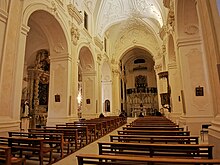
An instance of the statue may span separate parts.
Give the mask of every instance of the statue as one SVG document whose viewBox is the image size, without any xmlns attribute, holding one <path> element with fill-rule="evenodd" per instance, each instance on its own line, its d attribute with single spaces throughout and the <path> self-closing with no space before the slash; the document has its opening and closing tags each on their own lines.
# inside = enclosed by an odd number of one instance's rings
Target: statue
<svg viewBox="0 0 220 165">
<path fill-rule="evenodd" d="M 29 127 L 29 104 L 27 100 L 24 102 L 23 108 L 21 120 L 21 130 L 24 131 L 28 131 Z"/>
</svg>

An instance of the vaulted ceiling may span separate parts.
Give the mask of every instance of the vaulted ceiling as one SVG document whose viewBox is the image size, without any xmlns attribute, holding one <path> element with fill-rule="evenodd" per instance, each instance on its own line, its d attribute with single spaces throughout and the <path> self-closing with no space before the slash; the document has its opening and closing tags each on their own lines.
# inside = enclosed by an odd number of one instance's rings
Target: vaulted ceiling
<svg viewBox="0 0 220 165">
<path fill-rule="evenodd" d="M 97 13 L 96 28 L 96 34 L 98 34 L 101 38 L 107 30 L 108 29 L 112 26 L 114 25 L 123 26 L 125 22 L 129 25 L 129 20 L 133 21 L 134 23 L 133 19 L 145 25 L 146 25 L 147 30 L 148 28 L 152 33 L 157 34 L 164 23 L 166 18 L 166 12 L 164 9 L 163 4 L 163 0 L 97 0 L 96 5 L 97 5 L 95 9 Z"/>
</svg>

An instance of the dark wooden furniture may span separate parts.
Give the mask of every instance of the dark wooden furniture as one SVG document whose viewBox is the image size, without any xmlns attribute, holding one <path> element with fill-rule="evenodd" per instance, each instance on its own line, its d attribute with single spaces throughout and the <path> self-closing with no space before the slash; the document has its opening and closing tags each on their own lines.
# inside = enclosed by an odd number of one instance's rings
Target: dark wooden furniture
<svg viewBox="0 0 220 165">
<path fill-rule="evenodd" d="M 25 158 L 23 158 L 13 157 L 11 153 L 11 147 L 5 146 L 0 145 L 0 164 L 2 164 L 2 163 L 6 165 L 25 165 L 26 163 L 26 162 Z"/>
<path fill-rule="evenodd" d="M 135 165 L 133 164 L 140 165 L 158 165 L 158 163 L 164 165 L 189 165 L 205 165 L 203 164 L 210 165 L 219 165 L 220 163 L 220 159 L 194 159 L 166 158 L 154 158 L 135 156 L 136 157 L 126 156 L 104 155 L 84 154 L 78 154 L 80 155 L 76 155 L 76 156 L 78 160 L 78 165 L 124 165 Z"/>
<path fill-rule="evenodd" d="M 213 145 L 197 144 L 160 144 L 134 143 L 114 142 L 98 142 L 99 150 L 99 154 L 102 155 L 106 155 L 104 154 L 111 155 L 129 155 L 133 156 L 134 155 L 139 156 L 158 157 L 162 157 L 191 158 L 201 158 L 212 159 L 213 157 L 212 153 Z"/>
<path fill-rule="evenodd" d="M 8 132 L 9 137 L 18 137 L 35 138 L 44 139 L 44 143 L 51 147 L 52 148 L 58 150 L 60 153 L 60 157 L 63 158 L 64 156 L 64 146 L 67 146 L 68 144 L 68 143 L 64 141 L 64 137 L 63 133 L 52 133 L 36 132 Z"/>
<path fill-rule="evenodd" d="M 140 135 L 110 135 L 110 141 L 113 142 L 128 142 L 149 143 L 166 143 L 176 144 L 174 143 L 183 144 L 198 144 L 199 142 L 199 137 L 197 136 L 162 136 Z"/>
<path fill-rule="evenodd" d="M 167 136 L 190 136 L 190 132 L 188 131 L 168 131 L 164 130 L 166 131 L 162 130 L 163 131 L 159 130 L 160 131 L 156 130 L 124 130 L 120 131 L 117 131 L 119 135 L 156 135 L 160 136 L 158 135 Z"/>
<path fill-rule="evenodd" d="M 30 158 L 34 156 L 39 158 L 40 165 L 43 165 L 43 162 L 46 155 L 47 154 L 49 153 L 49 162 L 51 165 L 52 161 L 52 155 L 53 149 L 49 147 L 45 147 L 44 140 L 44 139 L 31 138 L 15 137 L 0 137 L 0 144 L 3 144 L 9 146 L 7 147 L 11 147 L 11 153 L 14 155 L 18 155 L 21 157 L 23 157 L 25 155 L 29 157 Z"/>
</svg>

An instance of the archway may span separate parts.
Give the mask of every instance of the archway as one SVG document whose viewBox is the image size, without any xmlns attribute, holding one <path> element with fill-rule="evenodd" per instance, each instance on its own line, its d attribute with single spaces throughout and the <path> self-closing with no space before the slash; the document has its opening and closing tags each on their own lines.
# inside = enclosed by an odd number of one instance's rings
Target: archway
<svg viewBox="0 0 220 165">
<path fill-rule="evenodd" d="M 82 117 L 89 118 L 95 117 L 97 113 L 97 102 L 95 98 L 96 94 L 96 89 L 95 85 L 96 81 L 96 77 L 94 61 L 93 56 L 89 48 L 85 46 L 84 46 L 80 49 L 79 54 L 79 73 L 78 73 L 80 78 L 79 81 L 79 85 L 81 89 L 82 94 L 82 105 L 81 109 Z"/>
<path fill-rule="evenodd" d="M 61 77 L 62 81 L 68 80 L 64 73 L 69 66 L 61 63 L 57 64 L 58 60 L 56 61 L 52 60 L 61 54 L 63 55 L 67 54 L 67 43 L 65 35 L 63 30 L 59 22 L 49 13 L 45 11 L 41 10 L 37 10 L 32 13 L 29 18 L 27 23 L 30 29 L 26 41 L 26 45 L 23 77 L 22 94 L 22 104 L 24 101 L 28 101 L 29 105 L 30 127 L 33 128 L 38 126 L 40 127 L 46 125 L 49 113 L 51 117 L 55 115 L 54 110 L 57 115 L 62 114 L 61 107 L 67 109 L 69 108 L 64 106 L 67 105 L 67 99 L 65 97 L 67 90 L 59 85 L 60 79 Z M 64 96 L 58 100 L 54 100 L 55 95 Z M 59 107 L 55 103 L 59 102 Z M 55 110 L 59 109 L 59 113 Z M 50 75 L 52 71 L 53 75 Z"/>
<path fill-rule="evenodd" d="M 125 53 L 121 59 L 121 74 L 122 72 L 121 81 L 121 100 L 123 100 L 121 103 L 121 110 L 125 110 L 129 116 L 138 116 L 141 111 L 146 115 L 154 115 L 158 108 L 157 85 L 156 79 L 156 75 L 154 69 L 154 61 L 151 54 L 143 48 L 136 47 L 129 50 Z"/>
</svg>

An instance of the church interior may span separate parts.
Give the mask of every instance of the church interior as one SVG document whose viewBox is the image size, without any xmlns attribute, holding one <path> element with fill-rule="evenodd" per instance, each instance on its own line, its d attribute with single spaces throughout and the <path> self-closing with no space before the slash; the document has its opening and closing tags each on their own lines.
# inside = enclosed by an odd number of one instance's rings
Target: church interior
<svg viewBox="0 0 220 165">
<path fill-rule="evenodd" d="M 12 140 L 16 140 L 11 136 L 16 136 L 19 148 L 25 138 L 35 137 L 40 146 L 43 137 L 54 136 L 65 139 L 65 133 L 64 126 L 68 125 L 75 131 L 75 155 L 71 157 L 71 149 L 64 149 L 63 144 L 57 144 L 61 160 L 56 159 L 53 163 L 57 165 L 62 164 L 77 164 L 77 160 L 82 160 L 77 165 L 85 165 L 86 161 L 76 154 L 97 153 L 103 141 L 109 142 L 109 138 L 123 130 L 129 130 L 137 127 L 144 131 L 141 127 L 151 127 L 157 134 L 152 133 L 147 136 L 157 136 L 160 128 L 169 133 L 175 129 L 166 128 L 171 125 L 187 136 L 197 136 L 197 143 L 209 145 L 212 155 L 207 158 L 213 160 L 212 164 L 220 164 L 220 29 L 220 0 L 39 0 L 0 0 L 0 118 L 0 154 L 10 152 L 15 157 L 13 145 L 5 147 Z M 17 164 L 44 164 L 42 149 L 34 151 L 40 153 L 39 160 L 34 162 L 27 160 L 28 156 L 19 156 Z M 107 158 L 119 164 L 129 159 L 119 156 L 116 158 Z M 52 148 L 47 151 L 50 164 L 52 157 Z M 0 160 L 7 161 L 8 157 L 0 156 Z M 108 162 L 106 157 L 96 157 L 91 159 L 104 159 Z M 132 162 L 137 164 L 140 160 L 133 158 Z M 55 132 L 58 126 L 63 132 Z M 43 128 L 45 132 L 35 133 Z M 73 147 L 71 141 L 67 147 Z M 143 158 L 141 163 L 149 161 Z M 128 137 L 133 135 L 123 132 Z M 82 133 L 85 128 L 86 134 Z M 32 144 L 30 138 L 28 143 Z M 50 146 L 54 145 L 48 142 Z M 131 147 L 127 144 L 127 148 Z"/>
</svg>

